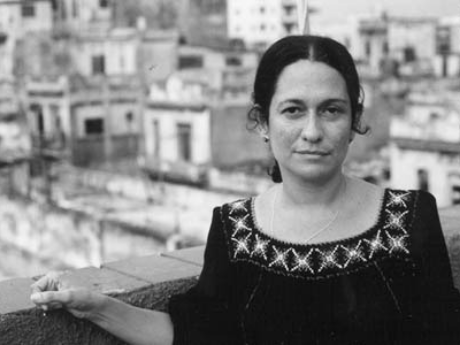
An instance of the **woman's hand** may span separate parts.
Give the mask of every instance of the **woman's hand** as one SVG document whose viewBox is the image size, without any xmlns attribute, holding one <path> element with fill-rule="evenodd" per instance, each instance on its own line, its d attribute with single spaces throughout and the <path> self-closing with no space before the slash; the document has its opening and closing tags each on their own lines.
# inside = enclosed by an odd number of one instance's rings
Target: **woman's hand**
<svg viewBox="0 0 460 345">
<path fill-rule="evenodd" d="M 52 272 L 41 278 L 31 286 L 32 290 L 31 299 L 36 305 L 46 311 L 61 308 L 65 309 L 78 318 L 85 318 L 128 343 L 135 345 L 171 345 L 173 341 L 173 326 L 169 315 L 162 312 L 135 307 L 111 297 L 86 289 L 73 288 L 67 285 L 62 273 Z"/>
<path fill-rule="evenodd" d="M 107 296 L 85 289 L 80 289 L 68 287 L 62 279 L 63 272 L 51 272 L 41 278 L 31 286 L 32 292 L 30 300 L 45 311 L 62 308 L 64 308 L 76 317 L 90 319 L 101 309 Z"/>
</svg>

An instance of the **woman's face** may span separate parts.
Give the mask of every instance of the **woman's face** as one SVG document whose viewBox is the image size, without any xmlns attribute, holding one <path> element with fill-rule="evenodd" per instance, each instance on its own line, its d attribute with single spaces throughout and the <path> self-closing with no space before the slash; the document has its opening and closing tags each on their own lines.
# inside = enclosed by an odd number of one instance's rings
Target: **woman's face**
<svg viewBox="0 0 460 345">
<path fill-rule="evenodd" d="M 311 181 L 326 181 L 341 172 L 342 164 L 346 156 L 352 136 L 352 123 L 351 106 L 345 80 L 339 72 L 322 62 L 314 62 L 307 60 L 300 60 L 284 68 L 280 74 L 269 109 L 269 124 L 264 127 L 269 136 L 271 148 L 275 158 L 278 162 L 284 181 L 289 178 L 298 178 Z"/>
</svg>

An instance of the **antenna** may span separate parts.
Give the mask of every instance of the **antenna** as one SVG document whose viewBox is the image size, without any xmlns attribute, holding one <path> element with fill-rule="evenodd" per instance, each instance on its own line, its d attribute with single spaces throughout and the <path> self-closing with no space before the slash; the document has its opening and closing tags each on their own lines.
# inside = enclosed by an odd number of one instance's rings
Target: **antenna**
<svg viewBox="0 0 460 345">
<path fill-rule="evenodd" d="M 308 0 L 297 0 L 298 27 L 299 33 L 301 35 L 309 35 L 310 33 L 309 11 L 309 9 Z"/>
</svg>

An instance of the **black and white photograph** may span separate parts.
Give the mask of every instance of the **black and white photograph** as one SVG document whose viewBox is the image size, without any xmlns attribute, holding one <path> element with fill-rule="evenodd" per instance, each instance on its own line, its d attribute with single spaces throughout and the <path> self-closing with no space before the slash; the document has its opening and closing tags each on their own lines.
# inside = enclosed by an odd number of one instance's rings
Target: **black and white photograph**
<svg viewBox="0 0 460 345">
<path fill-rule="evenodd" d="M 0 345 L 460 345 L 460 0 L 0 0 Z"/>
</svg>

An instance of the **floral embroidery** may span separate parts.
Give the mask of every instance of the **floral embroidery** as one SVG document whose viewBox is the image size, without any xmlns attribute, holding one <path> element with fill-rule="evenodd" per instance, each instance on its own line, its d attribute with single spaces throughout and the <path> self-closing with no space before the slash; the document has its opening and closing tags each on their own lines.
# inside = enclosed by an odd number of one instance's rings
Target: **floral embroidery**
<svg viewBox="0 0 460 345">
<path fill-rule="evenodd" d="M 402 212 L 393 212 L 389 210 L 385 210 L 388 214 L 388 218 L 384 228 L 385 229 L 391 228 L 392 229 L 399 229 L 403 231 L 404 231 L 405 227 L 404 218 L 408 211 Z"/>
<path fill-rule="evenodd" d="M 407 256 L 410 252 L 410 243 L 409 228 L 415 197 L 414 192 L 391 190 L 386 189 L 380 212 L 378 222 L 370 229 L 360 235 L 329 243 L 309 244 L 297 244 L 284 242 L 270 237 L 258 229 L 253 216 L 253 199 L 246 199 L 224 205 L 222 217 L 225 224 L 225 229 L 230 244 L 229 253 L 233 261 L 242 261 L 249 262 L 279 273 L 307 279 L 320 279 L 327 276 L 341 274 L 364 267 L 374 260 L 384 260 L 389 257 Z"/>
<path fill-rule="evenodd" d="M 245 200 L 240 200 L 235 202 L 231 204 L 230 205 L 230 211 L 229 213 L 231 214 L 238 211 L 242 210 L 247 212 L 247 210 L 245 206 Z"/>
<path fill-rule="evenodd" d="M 292 249 L 292 253 L 294 254 L 295 258 L 294 260 L 295 264 L 293 268 L 292 267 L 291 272 L 300 271 L 309 271 L 314 274 L 314 271 L 312 267 L 311 257 L 314 250 L 312 249 L 305 255 L 298 254 L 296 250 Z"/>
<path fill-rule="evenodd" d="M 274 250 L 276 254 L 274 259 L 273 261 L 269 263 L 269 267 L 276 266 L 280 266 L 284 268 L 285 268 L 286 271 L 290 271 L 289 270 L 286 260 L 287 260 L 287 256 L 290 250 L 290 248 L 284 251 L 281 250 L 273 246 L 273 250 Z"/>
<path fill-rule="evenodd" d="M 250 236 L 250 234 L 248 234 L 245 238 L 241 238 L 237 239 L 238 238 L 232 238 L 232 242 L 233 240 L 235 243 L 235 249 L 234 258 L 236 258 L 239 253 L 242 252 L 246 252 L 248 255 L 250 252 L 248 246 L 248 240 Z"/>
<path fill-rule="evenodd" d="M 366 262 L 367 260 L 364 256 L 361 246 L 362 241 L 360 240 L 355 247 L 350 249 L 344 246 L 341 247 L 346 251 L 346 257 L 347 257 L 346 261 L 344 265 L 345 269 L 350 263 L 357 261 L 358 262 L 363 261 L 361 262 Z"/>
<path fill-rule="evenodd" d="M 389 207 L 394 206 L 392 205 L 398 206 L 402 206 L 407 209 L 407 205 L 406 203 L 408 200 L 410 196 L 410 192 L 406 192 L 404 193 L 392 191 L 388 191 L 388 193 L 390 197 L 390 199 L 387 205 Z"/>
<path fill-rule="evenodd" d="M 320 266 L 318 270 L 318 272 L 320 272 L 327 268 L 333 268 L 337 267 L 338 268 L 342 268 L 342 267 L 338 261 L 337 254 L 337 252 L 340 247 L 336 246 L 333 250 L 329 251 L 323 252 L 317 249 L 317 251 L 320 255 L 320 259 L 321 261 Z"/>
<path fill-rule="evenodd" d="M 369 254 L 369 258 L 372 259 L 375 254 L 382 250 L 384 251 L 388 251 L 388 250 L 383 244 L 381 234 L 381 230 L 379 230 L 376 235 L 372 240 L 364 239 L 365 242 L 369 244 L 370 253 Z"/>
<path fill-rule="evenodd" d="M 257 255 L 262 256 L 266 261 L 267 259 L 266 253 L 267 251 L 267 247 L 269 243 L 269 241 L 264 240 L 260 239 L 260 236 L 255 234 L 256 240 L 253 251 L 251 253 L 251 257 L 255 255 Z"/>
<path fill-rule="evenodd" d="M 408 235 L 396 236 L 393 237 L 391 234 L 387 233 L 387 235 L 390 240 L 390 245 L 389 252 L 390 254 L 395 251 L 401 251 L 406 253 L 407 255 L 409 252 L 407 248 L 406 241 Z"/>
<path fill-rule="evenodd" d="M 234 217 L 230 217 L 228 218 L 234 222 L 234 227 L 235 229 L 233 235 L 234 236 L 241 230 L 250 230 L 250 228 L 248 227 L 246 222 L 248 217 L 249 217 L 249 214 L 248 214 L 242 218 L 238 219 L 232 218 Z"/>
</svg>

